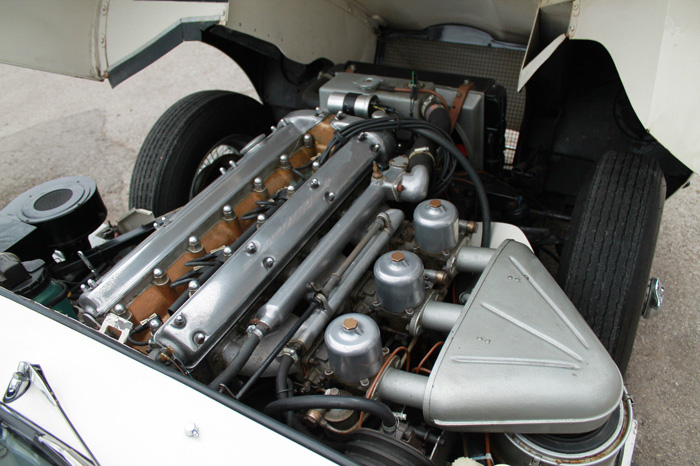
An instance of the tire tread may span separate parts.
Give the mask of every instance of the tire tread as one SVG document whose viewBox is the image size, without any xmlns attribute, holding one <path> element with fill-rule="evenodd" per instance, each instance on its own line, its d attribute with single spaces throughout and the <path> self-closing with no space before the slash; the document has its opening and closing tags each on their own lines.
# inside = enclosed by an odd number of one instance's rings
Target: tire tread
<svg viewBox="0 0 700 466">
<path fill-rule="evenodd" d="M 558 279 L 564 290 L 604 345 L 623 372 L 626 368 L 642 309 L 645 286 L 648 280 L 665 197 L 665 182 L 658 162 L 654 159 L 625 152 L 610 151 L 599 161 L 587 190 L 579 196 L 570 227 L 570 237 L 564 246 Z"/>
</svg>

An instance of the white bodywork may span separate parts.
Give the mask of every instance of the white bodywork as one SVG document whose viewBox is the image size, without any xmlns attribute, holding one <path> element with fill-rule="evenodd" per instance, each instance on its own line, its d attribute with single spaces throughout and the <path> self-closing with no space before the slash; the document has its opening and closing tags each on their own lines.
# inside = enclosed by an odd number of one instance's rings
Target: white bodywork
<svg viewBox="0 0 700 466">
<path fill-rule="evenodd" d="M 337 62 L 351 60 L 372 61 L 378 28 L 384 26 L 400 29 L 418 30 L 437 24 L 463 24 L 484 30 L 498 40 L 523 44 L 527 42 L 538 11 L 560 30 L 550 46 L 531 40 L 527 64 L 520 79 L 522 85 L 566 38 L 592 40 L 602 43 L 612 56 L 633 107 L 643 125 L 673 154 L 695 172 L 700 172 L 700 111 L 700 95 L 696 84 L 700 78 L 700 3 L 694 0 L 497 0 L 489 2 L 477 0 L 443 0 L 427 2 L 422 0 L 292 0 L 281 2 L 270 0 L 231 0 L 227 3 L 114 0 L 73 0 L 58 3 L 52 0 L 0 0 L 0 60 L 8 63 L 93 79 L 104 79 L 116 67 L 135 56 L 183 22 L 217 23 L 276 45 L 288 58 L 305 63 L 321 57 Z M 543 48 L 546 52 L 533 61 L 529 60 Z"/>
<path fill-rule="evenodd" d="M 117 465 L 161 464 L 180 465 L 233 463 L 243 465 L 261 464 L 261 454 L 267 464 L 307 465 L 329 465 L 333 463 L 189 387 L 153 369 L 59 323 L 0 295 L 0 328 L 23 330 L 4 333 L 0 343 L 0 385 L 5 389 L 20 360 L 40 365 L 57 397 L 75 427 L 102 466 Z M 10 406 L 79 451 L 84 451 L 59 412 L 36 387 L 30 386 L 29 391 Z M 188 437 L 184 431 L 187 423 L 195 423 L 200 436 Z"/>
<path fill-rule="evenodd" d="M 52 0 L 0 0 L 0 61 L 25 67 L 92 79 L 107 79 L 110 70 L 147 47 L 150 43 L 182 22 L 223 22 L 227 7 L 227 3 L 221 3 L 114 0 L 74 0 L 57 2 Z"/>
<path fill-rule="evenodd" d="M 542 0 L 540 12 L 557 8 L 556 17 L 566 11 L 567 18 L 548 18 L 550 28 L 561 28 L 549 44 L 536 44 L 535 34 L 531 35 L 530 45 L 542 50 L 539 56 L 524 66 L 520 81 L 521 89 L 538 68 L 566 38 L 580 40 L 592 40 L 601 43 L 611 55 L 631 103 L 641 123 L 660 143 L 693 171 L 700 172 L 700 114 L 697 110 L 700 105 L 700 93 L 697 86 L 700 75 L 700 3 L 692 0 L 589 0 L 559 1 Z M 562 9 L 559 5 L 566 5 L 567 9 Z"/>
</svg>

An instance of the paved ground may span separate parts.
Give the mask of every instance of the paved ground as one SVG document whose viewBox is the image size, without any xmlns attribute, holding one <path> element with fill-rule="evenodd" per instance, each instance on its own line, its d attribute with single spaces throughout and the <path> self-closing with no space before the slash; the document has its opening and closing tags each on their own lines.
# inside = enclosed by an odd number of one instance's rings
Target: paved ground
<svg viewBox="0 0 700 466">
<path fill-rule="evenodd" d="M 113 90 L 105 83 L 98 83 L 0 65 L 0 199 L 1 205 L 38 183 L 62 176 L 81 174 L 95 178 L 110 212 L 110 219 L 115 219 L 125 212 L 131 169 L 139 147 L 153 123 L 173 103 L 187 94 L 203 89 L 231 89 L 254 96 L 254 90 L 239 68 L 216 51 L 201 44 L 186 44 Z M 640 466 L 669 465 L 700 465 L 700 313 L 696 304 L 699 296 L 700 272 L 697 267 L 700 254 L 700 184 L 696 176 L 690 187 L 676 194 L 666 205 L 653 270 L 655 276 L 661 277 L 666 287 L 664 314 L 654 320 L 642 322 L 627 380 L 628 389 L 634 396 L 636 413 L 640 426 L 635 463 Z"/>
</svg>

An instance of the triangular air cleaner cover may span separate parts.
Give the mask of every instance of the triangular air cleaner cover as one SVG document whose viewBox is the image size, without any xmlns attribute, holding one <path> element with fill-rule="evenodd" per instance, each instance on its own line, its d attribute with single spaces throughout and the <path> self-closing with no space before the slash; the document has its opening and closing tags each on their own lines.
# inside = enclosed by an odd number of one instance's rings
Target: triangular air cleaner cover
<svg viewBox="0 0 700 466">
<path fill-rule="evenodd" d="M 600 426 L 619 404 L 623 393 L 623 382 L 617 367 L 588 325 L 546 269 L 526 246 L 510 240 L 501 244 L 481 276 L 465 307 L 448 337 L 429 378 L 423 404 L 424 417 L 437 426 L 449 430 L 465 430 L 532 433 L 577 433 L 590 431 Z"/>
</svg>

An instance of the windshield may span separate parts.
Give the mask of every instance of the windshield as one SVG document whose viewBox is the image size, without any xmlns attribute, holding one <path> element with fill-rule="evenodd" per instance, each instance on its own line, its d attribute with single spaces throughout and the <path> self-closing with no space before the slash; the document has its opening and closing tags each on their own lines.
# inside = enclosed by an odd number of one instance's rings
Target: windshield
<svg viewBox="0 0 700 466">
<path fill-rule="evenodd" d="M 55 465 L 62 464 L 51 460 L 36 446 L 36 442 L 28 440 L 12 431 L 6 424 L 0 422 L 0 466 L 34 466 Z"/>
<path fill-rule="evenodd" d="M 0 403 L 0 466 L 86 466 L 92 463 L 70 447 L 8 406 L 4 403 Z"/>
</svg>

